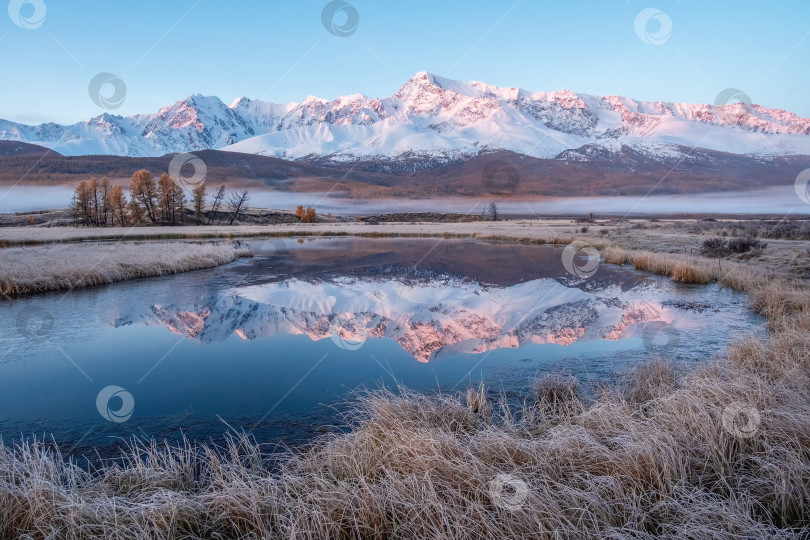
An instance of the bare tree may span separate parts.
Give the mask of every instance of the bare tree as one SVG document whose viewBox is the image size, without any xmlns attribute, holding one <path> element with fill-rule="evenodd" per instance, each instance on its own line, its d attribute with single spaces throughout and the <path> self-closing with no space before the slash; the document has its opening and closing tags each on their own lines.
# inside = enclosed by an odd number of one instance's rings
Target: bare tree
<svg viewBox="0 0 810 540">
<path fill-rule="evenodd" d="M 249 200 L 249 195 L 247 190 L 234 192 L 227 201 L 231 211 L 231 218 L 228 225 L 232 225 L 234 221 L 238 219 L 240 214 L 245 211 L 247 203 Z"/>
<path fill-rule="evenodd" d="M 211 214 L 209 218 L 209 224 L 212 224 L 214 218 L 219 211 L 223 202 L 225 194 L 225 185 L 220 186 L 220 187 L 215 195 L 212 205 Z"/>
<path fill-rule="evenodd" d="M 489 214 L 492 221 L 498 221 L 498 210 L 497 206 L 495 202 L 491 202 L 489 206 L 488 207 L 488 214 Z"/>
</svg>

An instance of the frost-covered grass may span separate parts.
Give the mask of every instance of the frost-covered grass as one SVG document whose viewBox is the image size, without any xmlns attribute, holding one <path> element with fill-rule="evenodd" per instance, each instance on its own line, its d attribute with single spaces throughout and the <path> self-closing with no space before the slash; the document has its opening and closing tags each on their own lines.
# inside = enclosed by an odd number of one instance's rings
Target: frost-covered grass
<svg viewBox="0 0 810 540">
<path fill-rule="evenodd" d="M 230 262 L 241 256 L 249 255 L 248 251 L 229 242 L 211 243 L 171 242 L 122 242 L 105 244 L 54 244 L 0 249 L 0 295 L 17 295 L 106 284 L 132 279 L 172 274 L 212 267 Z"/>
<path fill-rule="evenodd" d="M 25 443 L 0 448 L 0 537 L 63 538 L 498 538 L 720 539 L 807 538 L 810 534 L 810 292 L 806 285 L 762 277 L 743 263 L 722 266 L 704 259 L 613 248 L 604 255 L 613 263 L 634 265 L 685 282 L 717 281 L 750 294 L 753 307 L 767 317 L 771 333 L 766 343 L 746 339 L 732 347 L 728 356 L 677 379 L 667 366 L 652 358 L 630 381 L 603 391 L 592 404 L 580 400 L 576 380 L 559 375 L 541 379 L 518 412 L 479 388 L 457 396 L 426 397 L 403 389 L 398 393 L 375 392 L 361 396 L 351 417 L 351 431 L 328 435 L 289 455 L 280 465 L 263 453 L 263 447 L 247 437 L 235 437 L 225 449 L 190 443 L 176 447 L 135 443 L 120 459 L 86 471 L 64 457 L 51 444 Z"/>
</svg>

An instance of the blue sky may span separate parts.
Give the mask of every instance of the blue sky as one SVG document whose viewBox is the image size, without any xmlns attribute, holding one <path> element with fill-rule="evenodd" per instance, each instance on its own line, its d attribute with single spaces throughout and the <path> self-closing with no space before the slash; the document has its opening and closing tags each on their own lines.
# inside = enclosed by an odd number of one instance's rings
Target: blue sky
<svg viewBox="0 0 810 540">
<path fill-rule="evenodd" d="M 33 29 L 20 28 L 4 10 L 0 10 L 0 64 L 4 80 L 0 88 L 0 118 L 29 123 L 78 121 L 104 112 L 88 95 L 88 82 L 101 71 L 115 74 L 127 84 L 127 94 L 121 107 L 111 112 L 124 115 L 153 112 L 192 93 L 218 96 L 227 103 L 240 96 L 277 102 L 299 101 L 311 94 L 329 99 L 358 92 L 377 97 L 392 95 L 414 72 L 425 70 L 445 77 L 539 90 L 567 89 L 596 94 L 619 94 L 639 99 L 712 103 L 721 91 L 732 86 L 748 94 L 755 103 L 787 109 L 810 118 L 810 4 L 806 1 L 761 2 L 674 0 L 524 1 L 420 0 L 398 1 L 350 0 L 360 19 L 355 32 L 345 38 L 330 34 L 321 22 L 325 1 L 196 0 L 130 1 L 88 0 L 11 0 L 11 5 L 35 1 L 45 5 L 43 21 L 34 20 L 35 6 L 27 3 L 19 9 Z M 657 7 L 673 25 L 663 44 L 648 44 L 635 31 L 634 24 L 639 11 Z M 654 19 L 645 28 L 653 38 L 662 30 Z M 335 15 L 338 27 L 345 22 L 345 13 Z"/>
</svg>

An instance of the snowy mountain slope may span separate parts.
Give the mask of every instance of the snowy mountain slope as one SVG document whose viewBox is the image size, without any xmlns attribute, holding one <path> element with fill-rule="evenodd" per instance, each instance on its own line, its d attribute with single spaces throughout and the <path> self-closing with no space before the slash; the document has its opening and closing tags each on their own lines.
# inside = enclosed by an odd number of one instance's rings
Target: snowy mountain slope
<svg viewBox="0 0 810 540">
<path fill-rule="evenodd" d="M 42 144 L 66 155 L 102 154 L 152 156 L 206 149 L 219 149 L 294 159 L 327 157 L 332 160 L 385 159 L 419 156 L 440 160 L 473 156 L 483 151 L 506 150 L 534 157 L 550 158 L 591 144 L 613 153 L 625 146 L 653 156 L 677 153 L 676 145 L 740 154 L 767 155 L 810 155 L 810 120 L 782 110 L 736 104 L 721 106 L 657 102 L 641 102 L 619 96 L 595 96 L 568 91 L 538 92 L 492 86 L 477 82 L 458 82 L 420 71 L 390 97 L 381 99 L 354 94 L 331 101 L 310 97 L 300 103 L 276 104 L 240 98 L 228 106 L 216 97 L 190 96 L 153 114 L 124 117 L 105 114 L 71 126 L 48 125 L 28 126 L 0 120 L 0 139 Z"/>
</svg>

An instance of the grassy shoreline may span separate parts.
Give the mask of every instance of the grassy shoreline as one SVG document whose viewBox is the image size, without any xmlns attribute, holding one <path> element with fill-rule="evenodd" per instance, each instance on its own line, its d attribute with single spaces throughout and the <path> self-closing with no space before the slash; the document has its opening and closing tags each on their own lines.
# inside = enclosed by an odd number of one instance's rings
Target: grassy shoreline
<svg viewBox="0 0 810 540">
<path fill-rule="evenodd" d="M 122 461 L 85 472 L 49 445 L 26 443 L 0 448 L 0 526 L 3 537 L 101 538 L 362 538 L 807 538 L 810 530 L 810 290 L 804 281 L 776 278 L 755 261 L 722 261 L 645 250 L 613 240 L 584 239 L 601 250 L 607 263 L 626 264 L 682 282 L 718 282 L 749 294 L 753 308 L 767 317 L 770 334 L 765 344 L 747 339 L 733 345 L 727 356 L 676 381 L 655 357 L 639 370 L 630 386 L 605 389 L 594 404 L 584 404 L 576 393 L 576 381 L 544 378 L 520 411 L 512 411 L 480 389 L 470 389 L 466 395 L 427 397 L 403 390 L 400 394 L 374 392 L 358 400 L 350 432 L 329 435 L 292 454 L 280 467 L 271 467 L 260 445 L 246 437 L 234 438 L 224 450 L 193 444 L 177 447 L 134 444 Z M 541 239 L 492 236 L 491 240 L 537 242 Z"/>
<path fill-rule="evenodd" d="M 41 245 L 25 248 L 3 248 L 0 260 L 0 295 L 9 297 L 59 290 L 68 290 L 141 278 L 160 276 L 219 266 L 251 254 L 247 249 L 228 243 L 170 243 L 164 242 L 132 243 L 128 242 L 117 244 L 89 244 L 71 245 L 59 244 Z"/>
</svg>

